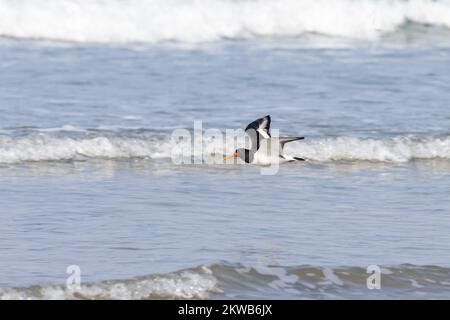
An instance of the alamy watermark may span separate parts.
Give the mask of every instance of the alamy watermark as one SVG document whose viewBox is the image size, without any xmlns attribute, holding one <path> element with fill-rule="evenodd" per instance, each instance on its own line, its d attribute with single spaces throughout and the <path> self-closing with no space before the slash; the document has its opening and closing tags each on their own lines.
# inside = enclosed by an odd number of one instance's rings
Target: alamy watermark
<svg viewBox="0 0 450 320">
<path fill-rule="evenodd" d="M 71 291 L 77 291 L 81 290 L 81 268 L 77 265 L 69 265 L 66 269 L 66 274 L 70 274 L 66 280 L 66 288 Z"/>
<path fill-rule="evenodd" d="M 370 290 L 377 289 L 381 289 L 381 270 L 379 266 L 375 265 L 369 265 L 366 270 L 366 273 L 372 274 L 367 278 L 366 282 L 367 288 Z"/>
<path fill-rule="evenodd" d="M 252 129 L 245 131 L 241 129 L 226 129 L 224 132 L 219 129 L 213 128 L 203 130 L 203 124 L 201 120 L 194 120 L 194 130 L 180 129 L 174 130 L 171 136 L 172 147 L 171 156 L 172 162 L 177 165 L 198 165 L 202 164 L 213 165 L 230 165 L 259 162 L 260 170 L 262 175 L 273 175 L 278 173 L 280 161 L 280 154 L 281 148 L 279 143 L 270 143 L 279 139 L 279 129 L 271 129 L 271 139 L 265 139 L 260 136 L 259 133 Z M 252 145 L 252 141 L 259 143 L 258 156 L 254 154 L 256 146 Z"/>
</svg>

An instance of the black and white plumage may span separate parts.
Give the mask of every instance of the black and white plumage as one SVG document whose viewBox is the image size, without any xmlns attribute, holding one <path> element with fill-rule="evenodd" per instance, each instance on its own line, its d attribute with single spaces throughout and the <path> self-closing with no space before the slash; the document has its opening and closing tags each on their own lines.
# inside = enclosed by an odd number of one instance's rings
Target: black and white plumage
<svg viewBox="0 0 450 320">
<path fill-rule="evenodd" d="M 245 130 L 246 134 L 250 137 L 251 143 L 251 149 L 246 149 L 242 148 L 238 149 L 228 157 L 224 157 L 224 160 L 237 157 L 245 161 L 245 162 L 260 165 L 269 165 L 275 163 L 290 161 L 303 161 L 305 159 L 284 154 L 283 152 L 283 148 L 286 143 L 304 139 L 304 137 L 271 137 L 270 130 L 271 119 L 270 115 L 267 115 L 250 123 Z"/>
</svg>

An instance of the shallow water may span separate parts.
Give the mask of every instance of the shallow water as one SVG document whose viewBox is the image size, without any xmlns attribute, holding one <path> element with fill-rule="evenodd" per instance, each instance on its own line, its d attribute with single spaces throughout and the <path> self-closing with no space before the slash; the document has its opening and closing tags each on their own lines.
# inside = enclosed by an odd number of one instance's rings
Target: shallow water
<svg viewBox="0 0 450 320">
<path fill-rule="evenodd" d="M 378 39 L 343 39 L 309 34 L 298 38 L 235 39 L 192 44 L 180 43 L 80 43 L 2 39 L 0 49 L 0 299 L 24 298 L 279 298 L 447 298 L 450 281 L 450 186 L 450 89 L 450 53 L 447 28 L 439 28 L 437 33 L 426 31 L 429 27 L 414 25 Z M 261 175 L 261 168 L 248 165 L 175 165 L 170 158 L 173 151 L 189 147 L 169 140 L 174 128 L 193 129 L 195 119 L 203 121 L 203 128 L 237 129 L 266 114 L 272 115 L 272 127 L 284 135 L 304 135 L 306 140 L 286 146 L 289 153 L 307 158 L 308 162 L 286 164 L 274 175 Z M 76 294 L 65 289 L 68 265 L 81 267 L 83 290 Z M 366 288 L 367 266 L 378 265 L 382 270 L 381 291 Z M 206 139 L 204 149 L 217 155 L 234 150 L 232 145 Z"/>
</svg>

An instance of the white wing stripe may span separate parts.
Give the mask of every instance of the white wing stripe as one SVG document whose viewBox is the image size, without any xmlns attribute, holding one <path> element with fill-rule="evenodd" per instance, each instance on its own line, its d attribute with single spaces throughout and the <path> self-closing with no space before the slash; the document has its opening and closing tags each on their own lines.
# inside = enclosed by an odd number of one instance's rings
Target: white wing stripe
<svg viewBox="0 0 450 320">
<path fill-rule="evenodd" d="M 263 129 L 262 128 L 258 128 L 257 131 L 260 134 L 266 139 L 269 139 L 270 137 L 268 133 Z"/>
</svg>

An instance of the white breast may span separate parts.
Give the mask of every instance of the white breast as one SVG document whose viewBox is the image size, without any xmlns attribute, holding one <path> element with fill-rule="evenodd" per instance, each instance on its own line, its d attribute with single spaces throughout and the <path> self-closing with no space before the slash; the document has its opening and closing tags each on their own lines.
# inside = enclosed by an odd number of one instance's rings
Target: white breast
<svg viewBox="0 0 450 320">
<path fill-rule="evenodd" d="M 252 164 L 261 165 L 267 165 L 276 164 L 281 162 L 285 162 L 285 159 L 281 158 L 280 155 L 281 148 L 278 141 L 276 141 L 276 145 L 274 145 L 272 139 L 265 139 L 260 142 L 260 147 L 254 155 L 253 159 Z"/>
</svg>

